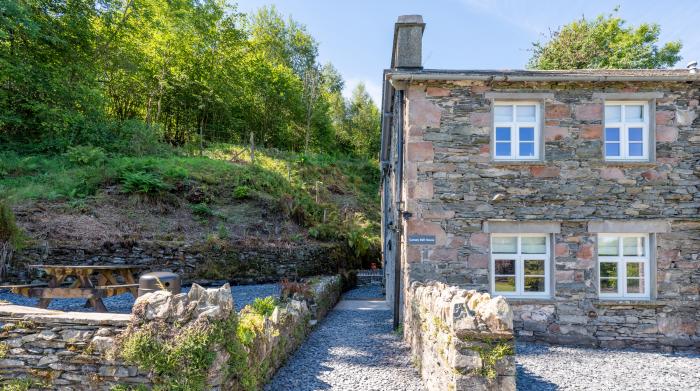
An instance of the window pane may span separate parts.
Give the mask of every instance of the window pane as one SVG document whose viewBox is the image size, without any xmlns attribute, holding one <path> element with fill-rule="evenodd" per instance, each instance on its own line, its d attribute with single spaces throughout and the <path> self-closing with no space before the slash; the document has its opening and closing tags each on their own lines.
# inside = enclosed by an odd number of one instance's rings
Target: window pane
<svg viewBox="0 0 700 391">
<path fill-rule="evenodd" d="M 638 262 L 630 262 L 632 263 L 627 263 L 626 267 L 627 277 L 643 277 L 644 266 L 643 265 L 645 264 Z"/>
<path fill-rule="evenodd" d="M 511 154 L 511 144 L 509 143 L 499 142 L 497 143 L 496 144 L 496 156 L 510 156 Z"/>
<path fill-rule="evenodd" d="M 545 275 L 545 260 L 524 260 L 524 275 Z"/>
<path fill-rule="evenodd" d="M 521 142 L 519 145 L 519 156 L 528 157 L 533 157 L 535 156 L 535 152 L 534 143 L 530 142 Z"/>
<path fill-rule="evenodd" d="M 545 277 L 525 277 L 524 286 L 524 290 L 527 292 L 545 292 Z"/>
<path fill-rule="evenodd" d="M 629 141 L 639 141 L 639 142 L 643 141 L 643 129 L 641 128 L 630 128 L 628 129 L 629 133 Z"/>
<path fill-rule="evenodd" d="M 643 122 L 643 105 L 625 105 L 625 120 L 628 122 Z"/>
<path fill-rule="evenodd" d="M 603 278 L 612 278 L 617 277 L 617 263 L 605 262 L 601 262 L 600 265 L 600 277 Z"/>
<path fill-rule="evenodd" d="M 496 141 L 510 141 L 511 139 L 511 132 L 509 127 L 497 127 L 496 130 Z"/>
<path fill-rule="evenodd" d="M 516 106 L 516 115 L 517 121 L 528 122 L 535 122 L 536 118 L 536 105 L 526 105 L 524 106 Z"/>
<path fill-rule="evenodd" d="M 617 293 L 617 279 L 601 279 L 600 282 L 600 289 L 601 293 Z"/>
<path fill-rule="evenodd" d="M 515 292 L 515 277 L 495 277 L 495 291 L 500 292 Z"/>
<path fill-rule="evenodd" d="M 519 140 L 522 141 L 534 141 L 534 128 L 532 127 L 522 127 L 520 128 L 519 129 Z"/>
<path fill-rule="evenodd" d="M 515 275 L 515 260 L 496 260 L 495 262 L 494 275 Z"/>
<path fill-rule="evenodd" d="M 521 252 L 527 254 L 546 254 L 546 237 L 542 236 L 528 237 L 521 237 Z"/>
<path fill-rule="evenodd" d="M 598 245 L 598 251 L 599 255 L 606 256 L 613 256 L 618 255 L 619 250 L 618 246 L 619 246 L 619 237 L 613 237 L 599 236 Z"/>
<path fill-rule="evenodd" d="M 644 293 L 644 280 L 639 278 L 628 278 L 627 281 L 627 293 L 643 294 Z"/>
<path fill-rule="evenodd" d="M 605 146 L 605 155 L 609 157 L 619 157 L 620 155 L 620 144 L 618 143 L 606 143 Z"/>
<path fill-rule="evenodd" d="M 628 256 L 645 256 L 645 237 L 624 237 L 623 240 L 623 255 Z"/>
<path fill-rule="evenodd" d="M 621 106 L 619 105 L 606 105 L 605 108 L 605 120 L 608 122 L 620 122 L 621 120 Z"/>
<path fill-rule="evenodd" d="M 641 143 L 630 143 L 629 146 L 629 156 L 643 156 L 643 144 Z"/>
<path fill-rule="evenodd" d="M 620 129 L 618 128 L 606 128 L 605 131 L 605 141 L 620 141 Z"/>
<path fill-rule="evenodd" d="M 492 252 L 495 253 L 508 253 L 512 254 L 517 253 L 517 237 L 512 237 L 494 236 L 492 239 L 492 247 L 493 245 Z"/>
<path fill-rule="evenodd" d="M 495 121 L 498 122 L 512 122 L 513 118 L 512 113 L 513 106 L 495 106 Z"/>
</svg>

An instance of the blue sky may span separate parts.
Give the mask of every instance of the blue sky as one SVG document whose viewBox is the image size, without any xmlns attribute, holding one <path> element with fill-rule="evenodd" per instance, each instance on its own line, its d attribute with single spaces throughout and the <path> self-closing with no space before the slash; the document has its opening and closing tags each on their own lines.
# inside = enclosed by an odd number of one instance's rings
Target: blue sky
<svg viewBox="0 0 700 391">
<path fill-rule="evenodd" d="M 630 23 L 654 22 L 662 26 L 661 42 L 680 39 L 684 46 L 681 53 L 683 59 L 676 65 L 683 68 L 690 60 L 700 60 L 700 0 L 632 0 L 628 1 L 562 0 L 558 1 L 472 0 L 285 0 L 237 0 L 241 12 L 249 13 L 264 5 L 274 4 L 280 12 L 306 25 L 308 30 L 320 44 L 320 62 L 332 62 L 340 71 L 346 82 L 346 94 L 360 82 L 364 82 L 377 103 L 380 92 L 382 70 L 389 65 L 393 26 L 399 14 L 422 14 L 427 25 L 423 45 L 424 67 L 429 68 L 462 69 L 519 69 L 525 67 L 530 54 L 531 42 L 539 40 L 544 33 L 583 15 L 590 18 L 602 13 L 611 13 L 615 6 L 620 5 L 619 15 Z"/>
</svg>

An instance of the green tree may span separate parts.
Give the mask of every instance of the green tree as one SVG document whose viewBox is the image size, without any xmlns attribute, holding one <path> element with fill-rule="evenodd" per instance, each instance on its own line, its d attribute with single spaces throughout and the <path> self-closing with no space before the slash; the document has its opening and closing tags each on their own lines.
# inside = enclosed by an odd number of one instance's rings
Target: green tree
<svg viewBox="0 0 700 391">
<path fill-rule="evenodd" d="M 533 54 L 529 61 L 528 67 L 534 69 L 550 70 L 555 69 L 595 69 L 599 68 L 644 69 L 671 67 L 680 60 L 679 52 L 681 48 L 681 41 L 666 42 L 662 47 L 658 46 L 660 25 L 644 23 L 636 27 L 626 25 L 624 20 L 611 14 L 599 16 L 593 20 L 582 18 L 551 32 L 546 41 L 533 43 Z"/>
<path fill-rule="evenodd" d="M 360 83 L 353 91 L 347 109 L 347 125 L 349 128 L 349 134 L 352 138 L 353 149 L 360 154 L 370 157 L 374 157 L 379 152 L 380 144 L 380 115 L 379 110 L 367 92 L 364 84 Z"/>
</svg>

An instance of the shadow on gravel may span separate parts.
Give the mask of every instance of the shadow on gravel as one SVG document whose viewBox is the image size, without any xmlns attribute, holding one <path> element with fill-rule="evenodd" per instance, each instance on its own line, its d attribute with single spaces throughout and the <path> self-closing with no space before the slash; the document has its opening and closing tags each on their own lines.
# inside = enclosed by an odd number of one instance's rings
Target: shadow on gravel
<svg viewBox="0 0 700 391">
<path fill-rule="evenodd" d="M 516 364 L 517 379 L 516 383 L 518 391 L 544 391 L 557 390 L 559 389 L 558 385 L 550 382 L 538 376 L 523 368 L 522 364 Z"/>
</svg>

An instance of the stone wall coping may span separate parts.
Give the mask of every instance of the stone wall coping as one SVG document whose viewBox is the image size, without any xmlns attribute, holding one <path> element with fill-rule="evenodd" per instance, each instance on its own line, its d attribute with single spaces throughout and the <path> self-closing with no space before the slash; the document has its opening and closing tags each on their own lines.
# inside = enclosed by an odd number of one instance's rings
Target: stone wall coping
<svg viewBox="0 0 700 391">
<path fill-rule="evenodd" d="M 594 306 L 601 307 L 663 307 L 668 305 L 670 303 L 655 300 L 647 301 L 637 300 L 639 301 L 631 300 L 593 300 L 592 303 Z"/>
<path fill-rule="evenodd" d="M 131 318 L 130 314 L 101 313 L 91 312 L 66 312 L 53 310 L 49 310 L 32 307 L 13 305 L 0 305 L 0 320 L 21 318 L 25 320 L 29 320 L 39 323 L 69 323 L 91 325 L 102 325 L 127 326 Z"/>
<path fill-rule="evenodd" d="M 666 233 L 671 231 L 671 226 L 669 221 L 665 220 L 638 220 L 613 220 L 591 221 L 588 224 L 588 231 L 592 233 Z"/>
<path fill-rule="evenodd" d="M 522 100 L 529 99 L 538 100 L 547 99 L 554 100 L 554 93 L 546 92 L 485 92 L 485 98 L 490 99 L 499 99 L 505 100 L 509 99 L 516 100 Z"/>
<path fill-rule="evenodd" d="M 523 221 L 501 220 L 487 220 L 482 223 L 482 230 L 486 233 L 561 233 L 561 222 L 557 221 Z"/>
<path fill-rule="evenodd" d="M 663 98 L 664 94 L 661 92 L 656 91 L 654 92 L 594 92 L 592 96 L 594 99 L 615 100 L 643 100 L 658 99 Z"/>
</svg>

